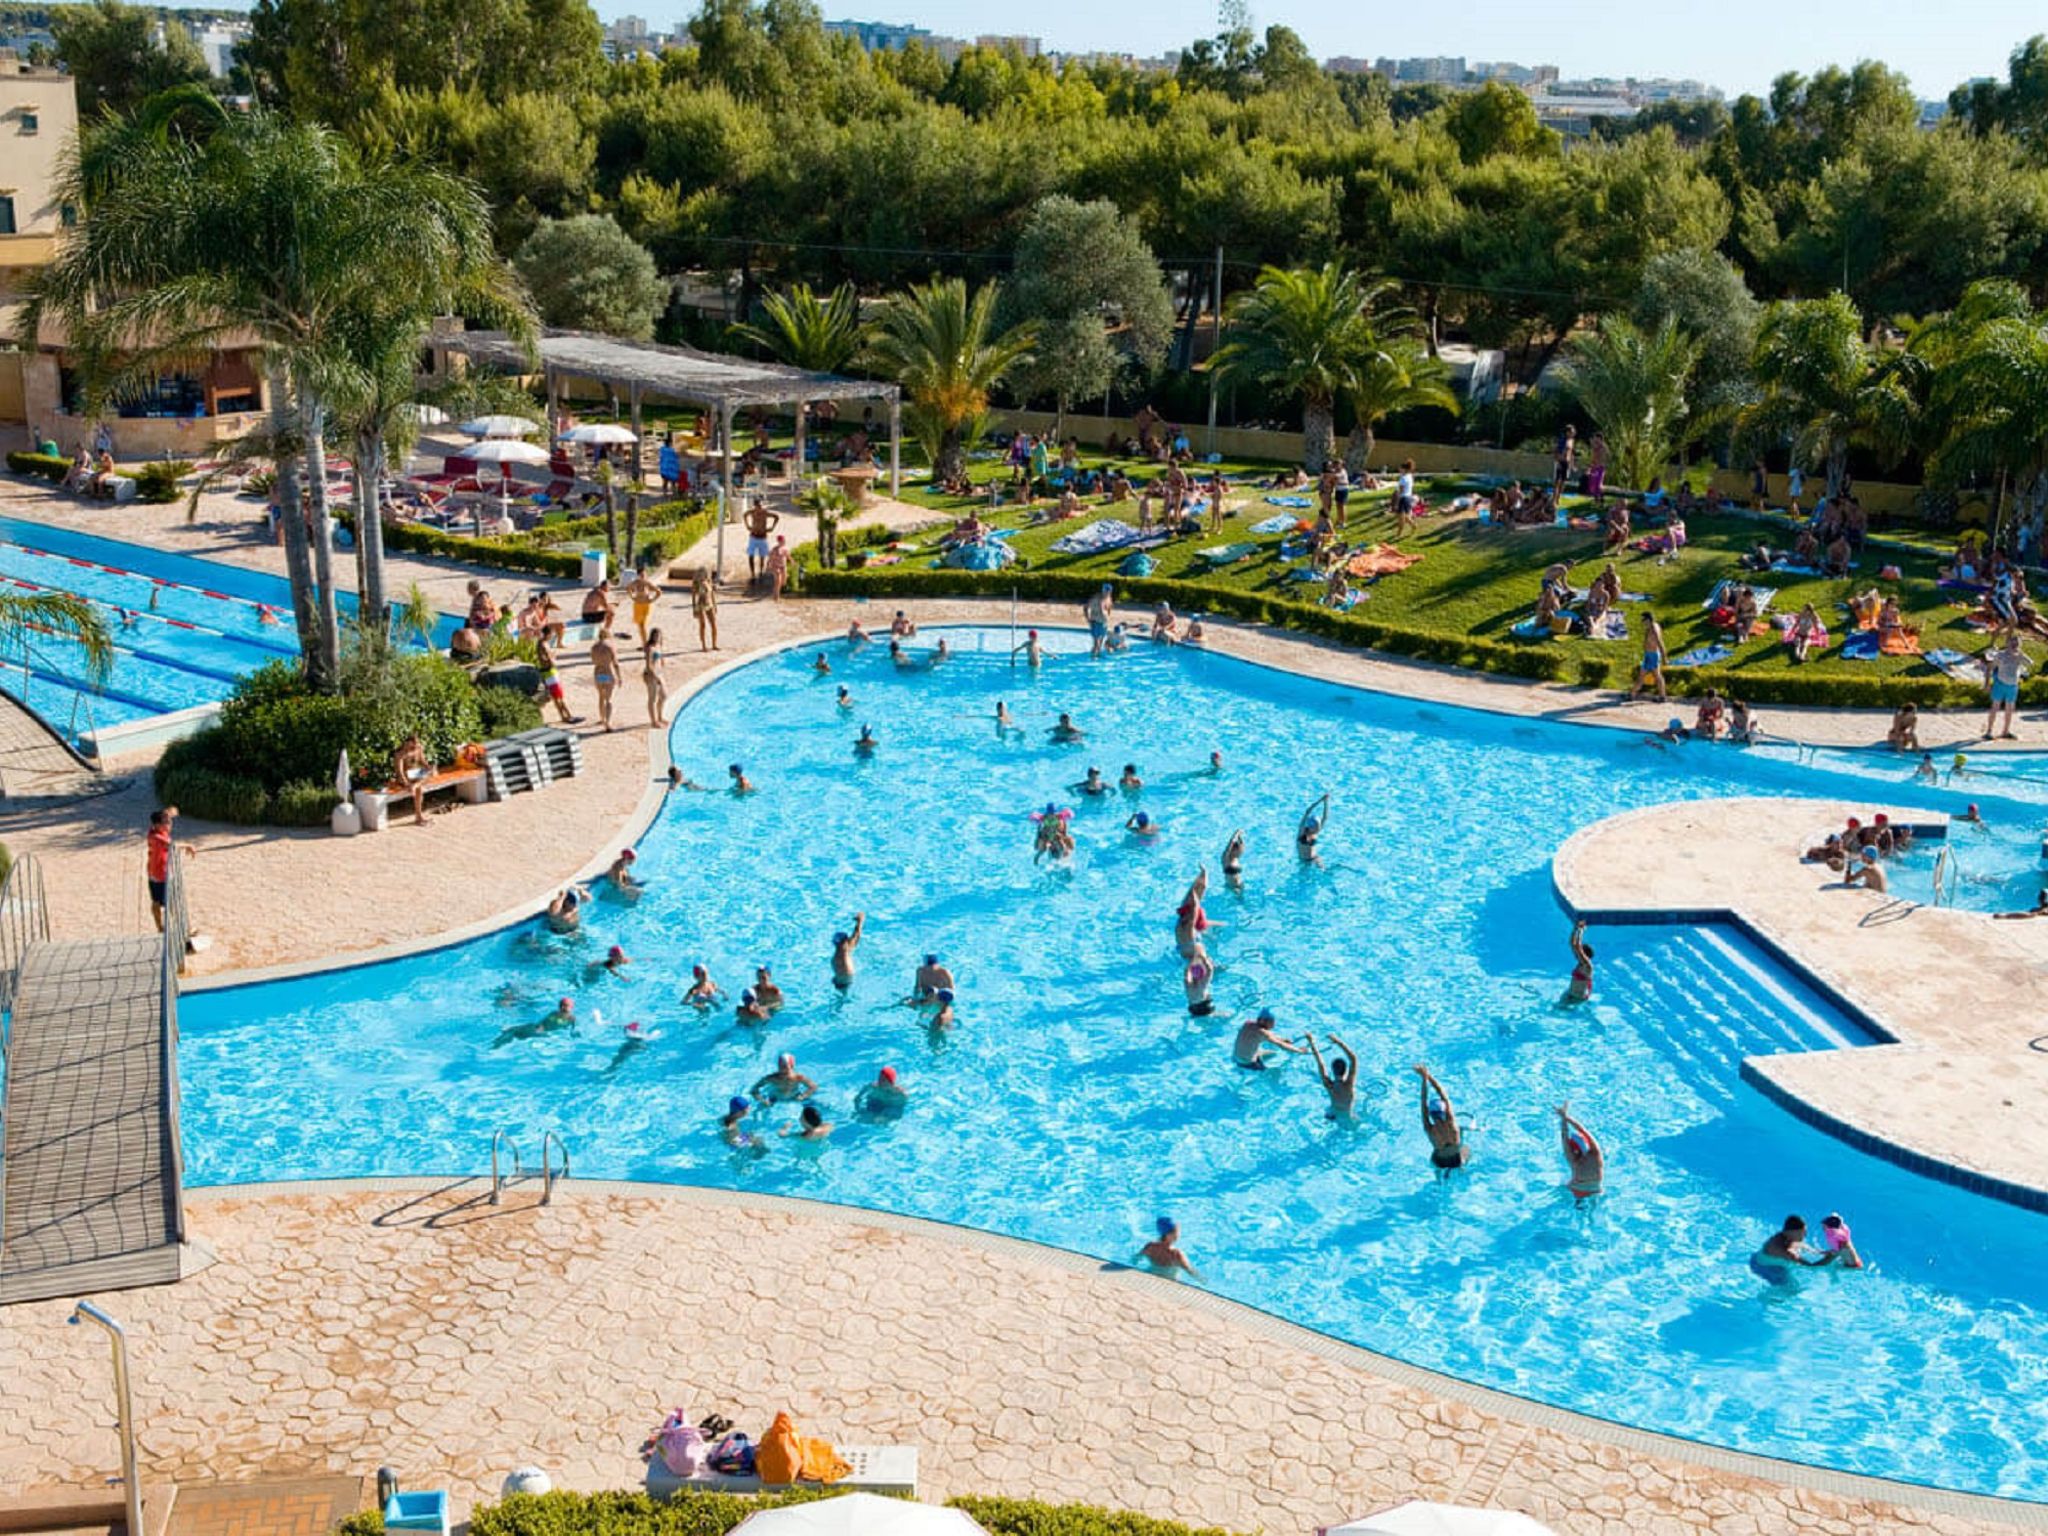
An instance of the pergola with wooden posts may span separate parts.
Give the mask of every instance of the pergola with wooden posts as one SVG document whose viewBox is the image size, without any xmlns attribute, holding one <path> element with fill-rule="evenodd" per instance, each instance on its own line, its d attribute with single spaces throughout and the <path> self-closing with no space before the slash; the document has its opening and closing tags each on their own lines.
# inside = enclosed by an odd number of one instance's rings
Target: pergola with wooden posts
<svg viewBox="0 0 2048 1536">
<path fill-rule="evenodd" d="M 642 406 L 649 400 L 675 401 L 715 411 L 719 425 L 721 514 L 718 524 L 717 562 L 723 570 L 724 530 L 734 504 L 733 430 L 736 413 L 752 407 L 792 407 L 796 418 L 792 484 L 804 471 L 806 443 L 806 406 L 824 401 L 887 400 L 888 407 L 890 495 L 901 492 L 901 404 L 899 387 L 892 383 L 856 379 L 677 346 L 625 340 L 577 331 L 545 330 L 536 348 L 546 388 L 550 431 L 559 416 L 558 404 L 564 381 L 588 380 L 627 400 L 634 439 L 633 484 L 643 484 Z M 502 332 L 463 331 L 438 334 L 431 343 L 437 350 L 466 357 L 471 364 L 522 376 L 533 373 L 533 355 Z"/>
</svg>

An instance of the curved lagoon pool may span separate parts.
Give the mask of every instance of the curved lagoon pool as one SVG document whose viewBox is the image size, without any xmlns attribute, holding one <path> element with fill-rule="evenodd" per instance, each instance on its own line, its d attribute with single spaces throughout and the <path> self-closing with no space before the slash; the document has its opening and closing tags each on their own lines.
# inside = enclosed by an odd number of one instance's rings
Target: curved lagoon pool
<svg viewBox="0 0 2048 1536">
<path fill-rule="evenodd" d="M 2040 827 L 2032 797 L 1907 783 L 1898 765 L 1696 747 L 1665 753 L 1615 733 L 1518 721 L 1348 690 L 1211 655 L 1149 652 L 1091 664 L 1068 637 L 1036 676 L 1006 662 L 1007 632 L 953 630 L 944 668 L 897 674 L 885 654 L 830 647 L 830 679 L 798 651 L 746 664 L 688 701 L 673 729 L 677 761 L 702 784 L 743 760 L 760 794 L 676 793 L 638 846 L 649 891 L 633 906 L 601 898 L 574 939 L 522 927 L 405 960 L 190 995 L 182 1006 L 185 1146 L 195 1183 L 479 1170 L 498 1126 L 562 1132 L 580 1174 L 749 1188 L 905 1212 L 1128 1260 L 1161 1212 L 1174 1214 L 1209 1287 L 1313 1328 L 1466 1379 L 1632 1425 L 1837 1468 L 1974 1491 L 2048 1500 L 2048 1221 L 1868 1158 L 1802 1125 L 1738 1081 L 1744 1056 L 1861 1041 L 1856 1026 L 1733 933 L 1716 928 L 1598 929 L 1600 993 L 1587 1009 L 1556 1006 L 1569 960 L 1547 859 L 1569 831 L 1617 811 L 1672 798 L 1798 792 L 1953 808 L 1977 798 L 1997 825 Z M 1265 1005 L 1288 1031 L 1339 1032 L 1362 1057 L 1358 1125 L 1333 1125 L 1305 1061 L 1254 1074 L 1231 1065 L 1230 1021 Z M 715 1115 L 791 1050 L 838 1128 L 823 1147 L 778 1139 L 759 1157 L 723 1145 Z M 1181 994 L 1171 912 L 1190 874 L 1240 825 L 1251 839 L 1243 889 L 1212 891 L 1219 1014 L 1191 1019 Z M 1844 1213 L 1871 1268 L 1766 1285 L 1745 1259 L 1788 1211 Z M 790 1004 L 758 1032 L 681 1005 L 690 963 L 701 960 L 731 993 L 768 961 Z M 1474 1141 L 1473 1165 L 1443 1180 L 1428 1165 L 1409 1067 L 1426 1059 L 1446 1083 Z M 1552 1107 L 1567 1099 L 1609 1148 L 1608 1194 L 1579 1207 L 1563 1189 Z M 938 950 L 961 980 L 960 1027 L 936 1038 L 900 1002 L 925 951 Z M 1034 867 L 1028 811 L 1052 798 L 1076 808 L 1071 866 Z M 1336 799 L 1322 869 L 1299 864 L 1290 837 L 1304 802 L 1327 787 Z M 884 1062 L 900 1071 L 912 1101 L 897 1121 L 863 1121 L 851 1100 Z M 1066 789 L 1093 763 L 1113 776 L 1131 761 L 1147 780 L 1135 798 L 1083 802 Z M 853 987 L 829 984 L 829 937 L 862 909 L 869 925 Z M 565 994 L 578 998 L 582 1032 L 493 1043 Z M 1083 746 L 1052 745 L 1045 729 L 1064 708 L 1090 733 Z M 1165 826 L 1150 845 L 1121 830 L 1136 806 Z M 633 958 L 626 978 L 591 973 L 614 941 Z M 623 1054 L 621 1025 L 637 1018 L 659 1037 Z M 863 721 L 884 743 L 870 762 L 850 750 Z M 1026 728 L 999 737 L 990 716 L 1001 698 Z"/>
</svg>

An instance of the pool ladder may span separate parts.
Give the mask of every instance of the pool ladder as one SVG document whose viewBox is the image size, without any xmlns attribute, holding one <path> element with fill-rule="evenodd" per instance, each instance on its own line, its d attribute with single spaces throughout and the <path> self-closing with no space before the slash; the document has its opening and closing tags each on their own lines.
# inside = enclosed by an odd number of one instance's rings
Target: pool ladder
<svg viewBox="0 0 2048 1536">
<path fill-rule="evenodd" d="M 1932 899 L 1935 906 L 1953 905 L 1960 874 L 1959 863 L 1953 858 L 1951 849 L 1945 845 L 1938 853 L 1934 869 Z"/>
<path fill-rule="evenodd" d="M 509 1128 L 502 1128 L 494 1133 L 491 1145 L 491 1191 L 489 1204 L 500 1205 L 502 1191 L 506 1183 L 529 1175 L 516 1142 Z M 550 1204 L 555 1180 L 570 1177 L 570 1154 L 564 1139 L 551 1129 L 544 1132 L 540 1147 L 540 1163 L 536 1171 L 544 1181 L 540 1204 Z M 502 1149 L 510 1152 L 511 1168 L 509 1174 L 502 1171 L 500 1155 Z M 553 1151 L 560 1152 L 559 1172 L 554 1165 Z"/>
</svg>

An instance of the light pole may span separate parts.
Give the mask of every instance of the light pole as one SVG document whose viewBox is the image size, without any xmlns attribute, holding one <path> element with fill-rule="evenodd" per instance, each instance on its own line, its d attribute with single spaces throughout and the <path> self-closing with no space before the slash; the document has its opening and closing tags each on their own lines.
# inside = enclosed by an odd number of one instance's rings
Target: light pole
<svg viewBox="0 0 2048 1536">
<path fill-rule="evenodd" d="M 111 1341 L 122 1463 L 122 1479 L 126 1503 L 128 1536 L 146 1536 L 143 1524 L 142 1498 L 135 1440 L 133 1404 L 127 1365 L 125 1332 L 119 1324 L 91 1302 L 80 1300 L 67 1322 L 74 1326 L 83 1321 L 91 1321 L 108 1331 Z"/>
</svg>

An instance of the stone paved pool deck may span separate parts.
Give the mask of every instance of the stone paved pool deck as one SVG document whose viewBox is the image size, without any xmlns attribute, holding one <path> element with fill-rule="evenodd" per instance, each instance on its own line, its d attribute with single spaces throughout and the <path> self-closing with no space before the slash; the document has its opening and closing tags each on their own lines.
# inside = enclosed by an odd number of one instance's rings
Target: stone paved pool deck
<svg viewBox="0 0 2048 1536">
<path fill-rule="evenodd" d="M 1569 1536 L 1898 1532 L 1966 1536 L 2048 1525 L 2048 1510 L 1886 1488 L 1628 1433 L 1415 1372 L 1173 1282 L 982 1234 L 753 1196 L 614 1185 L 560 1187 L 547 1208 L 522 1184 L 494 1211 L 477 1183 L 401 1182 L 196 1193 L 194 1219 L 220 1260 L 180 1286 L 124 1293 L 106 1303 L 129 1329 L 145 1475 L 189 1482 L 368 1472 L 388 1463 L 413 1487 L 449 1487 L 459 1516 L 521 1464 L 545 1467 L 560 1486 L 594 1490 L 639 1484 L 638 1446 L 671 1405 L 697 1416 L 716 1410 L 755 1432 L 780 1408 L 839 1443 L 915 1443 L 928 1500 L 972 1491 L 1100 1502 L 1233 1530 L 1294 1535 L 1416 1496 L 1528 1511 Z M 62 1303 L 0 1309 L 0 1488 L 95 1480 L 114 1463 L 102 1338 L 64 1325 Z"/>
<path fill-rule="evenodd" d="M 548 1210 L 426 1223 L 397 1209 L 419 1194 L 358 1187 L 194 1195 L 194 1224 L 222 1261 L 180 1287 L 123 1293 L 110 1303 L 136 1333 L 147 1457 L 161 1474 L 196 1478 L 366 1471 L 387 1460 L 446 1470 L 466 1499 L 491 1491 L 508 1466 L 537 1459 L 578 1487 L 616 1486 L 638 1475 L 631 1451 L 664 1404 L 713 1396 L 758 1419 L 784 1405 L 839 1439 L 914 1438 L 926 1449 L 927 1488 L 1079 1496 L 1238 1528 L 1296 1532 L 1419 1493 L 1524 1507 L 1566 1532 L 1979 1531 L 2048 1524 L 2039 1509 L 1906 1493 L 1898 1507 L 1846 1481 L 1632 1436 L 1411 1372 L 1215 1300 L 996 1239 L 778 1203 L 746 1210 L 715 1194 L 570 1186 Z M 1757 1073 L 1816 1107 L 1965 1167 L 2039 1188 L 2048 1178 L 2038 1034 L 2048 927 L 1946 910 L 1890 913 L 1795 862 L 1803 838 L 1841 808 L 1740 803 L 1669 807 L 1653 829 L 1620 817 L 1588 832 L 1558 859 L 1559 891 L 1578 905 L 1667 909 L 1728 906 L 1901 1036 L 1900 1045 L 1770 1060 Z M 195 913 L 217 944 L 194 967 L 203 975 L 358 958 L 481 929 L 536 907 L 563 881 L 604 862 L 645 824 L 667 752 L 626 687 L 621 732 L 586 736 L 586 776 L 547 791 L 362 838 L 180 823 L 203 852 L 190 868 Z M 112 1457 L 94 1354 L 49 1306 L 0 1311 L 0 1489 L 99 1476 Z M 48 857 L 53 918 L 62 933 L 131 931 L 144 922 L 140 827 L 154 800 L 144 772 L 119 793 L 0 817 L 0 838 Z M 1213 650 L 1347 684 L 1526 717 L 1650 731 L 1671 711 L 1607 696 L 1371 657 L 1279 630 L 1213 623 Z M 253 505 L 210 496 L 195 523 L 180 508 L 104 508 L 0 481 L 0 511 L 276 572 L 282 554 L 256 537 Z M 875 621 L 882 606 L 727 594 L 720 653 L 698 653 L 683 594 L 661 603 L 675 697 L 740 655 Z M 1763 723 L 1783 738 L 1850 747 L 1880 741 L 1885 721 L 1866 712 L 1768 709 Z M 502 595 L 554 582 L 397 557 L 392 578 L 456 609 L 472 575 Z M 1008 622 L 1007 600 L 907 604 L 920 622 Z M 1929 747 L 1972 744 L 1981 714 L 1923 715 Z M 1023 604 L 1020 624 L 1070 624 L 1072 607 Z M 586 663 L 569 666 L 571 707 L 592 714 Z M 773 1371 L 758 1341 L 792 1340 Z"/>
</svg>

